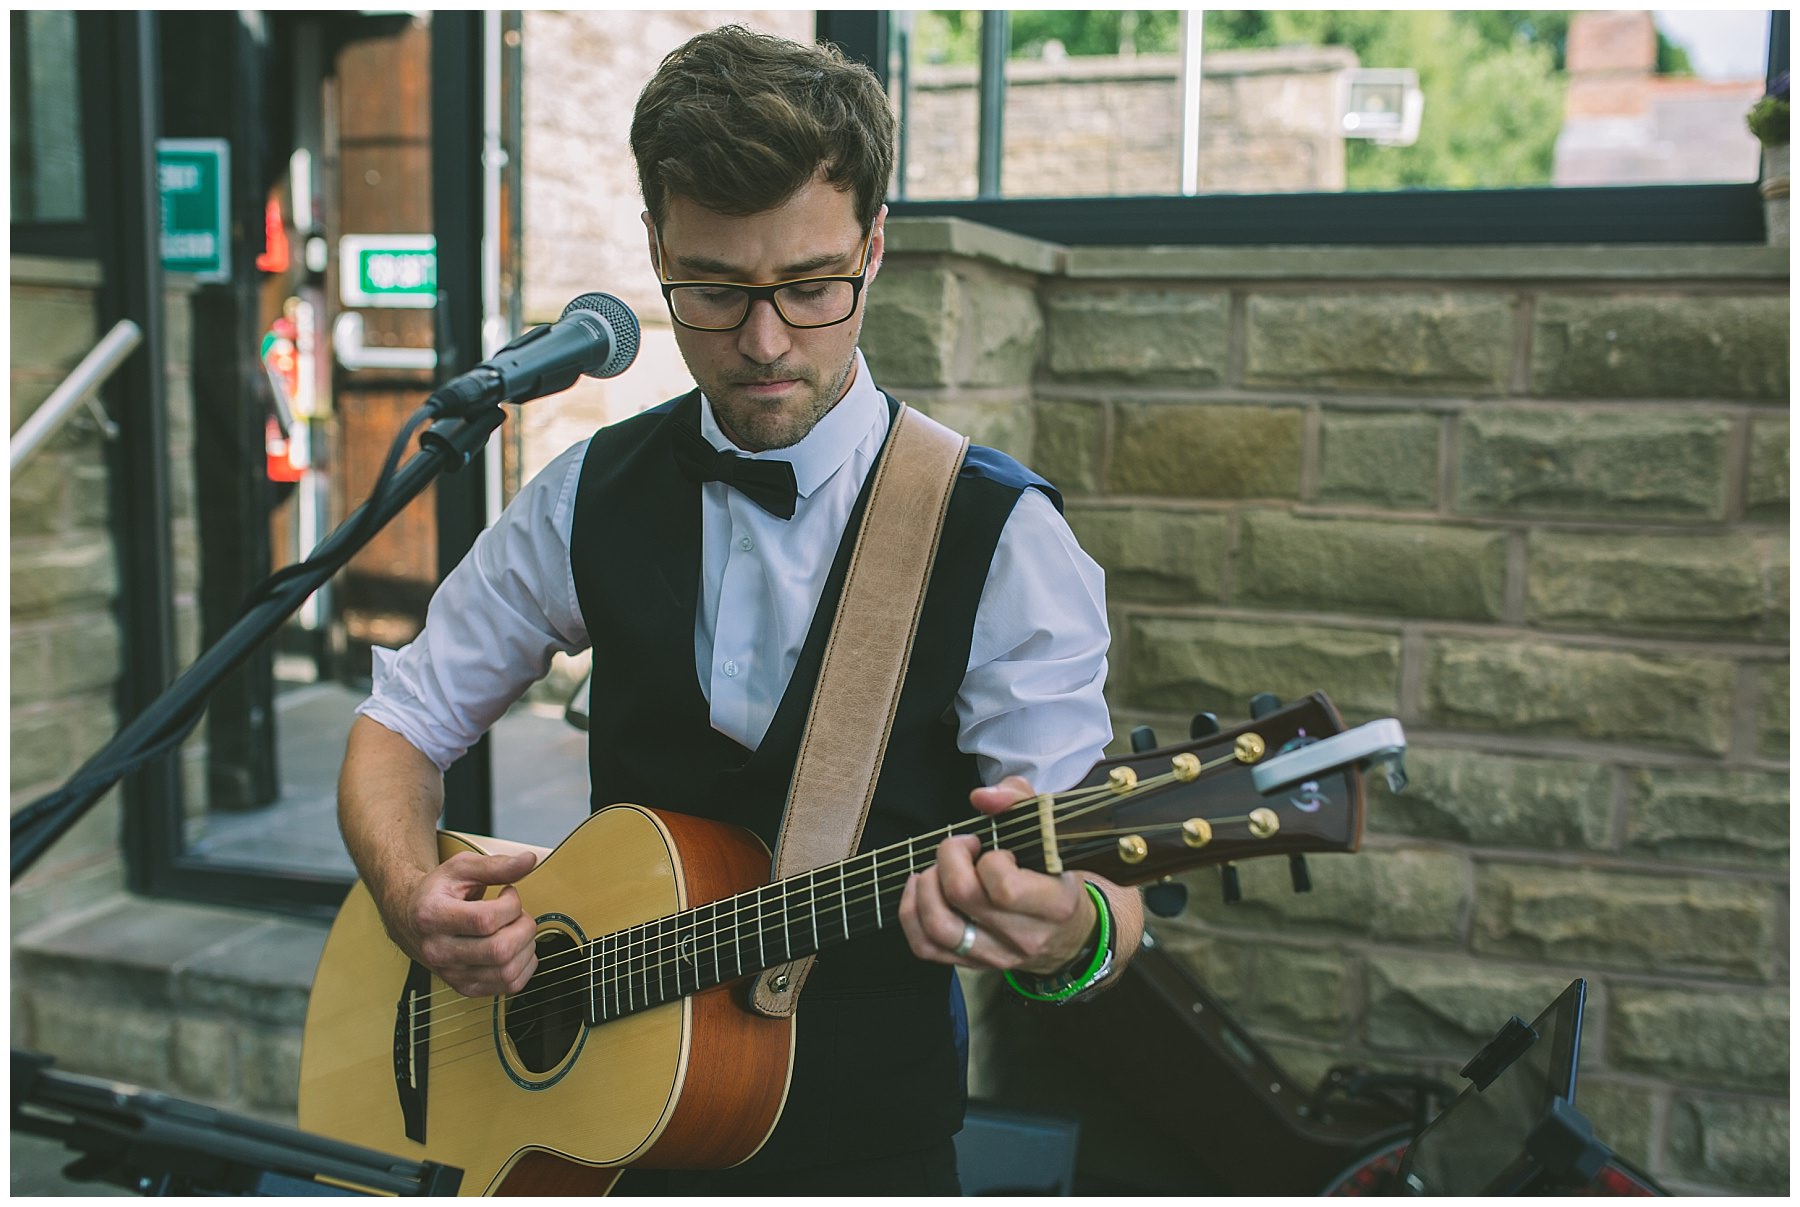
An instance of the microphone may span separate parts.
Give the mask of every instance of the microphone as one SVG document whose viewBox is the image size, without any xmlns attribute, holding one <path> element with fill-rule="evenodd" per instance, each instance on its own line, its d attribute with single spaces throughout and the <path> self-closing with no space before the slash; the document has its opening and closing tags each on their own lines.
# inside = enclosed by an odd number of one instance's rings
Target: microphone
<svg viewBox="0 0 1800 1207">
<path fill-rule="evenodd" d="M 520 335 L 489 359 L 445 383 L 432 394 L 427 405 L 444 417 L 464 417 L 501 402 L 523 402 L 566 390 L 581 375 L 605 379 L 622 373 L 633 363 L 639 347 L 639 324 L 628 307 L 612 295 L 593 291 L 571 300 L 556 323 L 538 326 Z"/>
</svg>

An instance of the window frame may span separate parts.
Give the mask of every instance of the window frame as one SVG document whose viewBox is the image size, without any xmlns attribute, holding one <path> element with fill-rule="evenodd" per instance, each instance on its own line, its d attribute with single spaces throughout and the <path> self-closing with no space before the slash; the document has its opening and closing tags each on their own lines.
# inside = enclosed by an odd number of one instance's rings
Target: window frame
<svg viewBox="0 0 1800 1207">
<path fill-rule="evenodd" d="M 1059 198 L 980 198 L 921 201 L 889 198 L 891 217 L 958 217 L 1063 245 L 1145 246 L 1150 245 L 1558 245 L 1575 244 L 1766 243 L 1767 231 L 1758 183 L 1497 189 Z M 816 36 L 835 43 L 850 57 L 868 64 L 887 86 L 891 24 L 889 12 L 820 10 Z M 1788 69 L 1788 11 L 1771 10 L 1766 81 Z"/>
</svg>

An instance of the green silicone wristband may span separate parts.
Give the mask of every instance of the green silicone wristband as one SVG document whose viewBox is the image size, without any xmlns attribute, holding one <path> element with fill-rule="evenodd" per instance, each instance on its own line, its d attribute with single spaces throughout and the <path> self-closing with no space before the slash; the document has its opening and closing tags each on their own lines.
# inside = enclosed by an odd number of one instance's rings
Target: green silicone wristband
<svg viewBox="0 0 1800 1207">
<path fill-rule="evenodd" d="M 1084 972 L 1067 984 L 1049 992 L 1040 992 L 1024 987 L 1010 970 L 1003 971 L 1003 976 L 1009 986 L 1022 997 L 1034 1001 L 1056 1003 L 1065 1002 L 1092 987 L 1110 968 L 1112 949 L 1112 921 L 1110 908 L 1103 892 L 1091 881 L 1084 881 L 1084 885 L 1094 902 L 1099 924 L 1099 938 L 1092 961 Z M 1050 979 L 1033 977 L 1039 981 Z"/>
</svg>

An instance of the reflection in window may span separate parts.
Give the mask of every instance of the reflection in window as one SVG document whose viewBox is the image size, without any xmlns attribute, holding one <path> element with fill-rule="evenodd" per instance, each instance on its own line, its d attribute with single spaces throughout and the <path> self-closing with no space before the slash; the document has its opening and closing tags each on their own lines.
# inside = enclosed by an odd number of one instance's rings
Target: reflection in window
<svg viewBox="0 0 1800 1207">
<path fill-rule="evenodd" d="M 85 214 L 76 22 L 74 12 L 14 12 L 10 15 L 12 140 L 11 169 L 12 222 L 63 222 L 83 220 Z"/>
<path fill-rule="evenodd" d="M 1008 23 L 1000 193 L 1013 197 L 1360 191 L 1751 181 L 1757 176 L 1758 150 L 1743 115 L 1762 90 L 1768 13 L 1715 11 L 1696 23 L 1683 13 L 1511 11 L 1054 11 L 989 14 Z M 902 69 L 892 74 L 904 120 L 903 176 L 895 192 L 910 200 L 974 197 L 982 12 L 920 11 L 895 14 Z"/>
</svg>

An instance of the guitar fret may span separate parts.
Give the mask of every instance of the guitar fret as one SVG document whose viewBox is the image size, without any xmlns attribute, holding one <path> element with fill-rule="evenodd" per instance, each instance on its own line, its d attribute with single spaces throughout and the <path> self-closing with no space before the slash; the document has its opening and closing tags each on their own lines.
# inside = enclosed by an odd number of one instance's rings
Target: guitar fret
<svg viewBox="0 0 1800 1207">
<path fill-rule="evenodd" d="M 813 951 L 819 950 L 820 944 L 818 934 L 818 903 L 815 872 L 808 872 L 808 889 L 813 938 Z"/>
<path fill-rule="evenodd" d="M 849 906 L 847 895 L 847 875 L 841 873 L 838 878 L 838 882 L 840 893 L 840 908 L 842 917 L 844 937 L 847 941 L 850 937 Z"/>
<path fill-rule="evenodd" d="M 596 998 L 597 978 L 597 969 L 600 940 L 586 945 L 584 949 L 587 967 L 586 971 L 587 975 L 588 1019 L 595 1023 L 604 1021 L 603 1006 Z"/>
<path fill-rule="evenodd" d="M 872 900 L 874 904 L 876 927 L 878 931 L 884 927 L 880 904 L 880 884 L 878 868 L 878 853 L 872 853 L 870 857 L 870 872 L 872 895 Z"/>
<path fill-rule="evenodd" d="M 764 924 L 762 890 L 758 889 L 755 894 L 756 906 L 757 933 L 759 952 L 759 962 L 762 967 L 768 966 L 764 936 Z"/>
<path fill-rule="evenodd" d="M 712 907 L 713 912 L 711 932 L 713 940 L 712 945 L 715 967 L 715 985 L 723 982 L 720 960 L 720 943 L 718 927 L 718 920 L 720 903 L 715 902 Z"/>
</svg>

